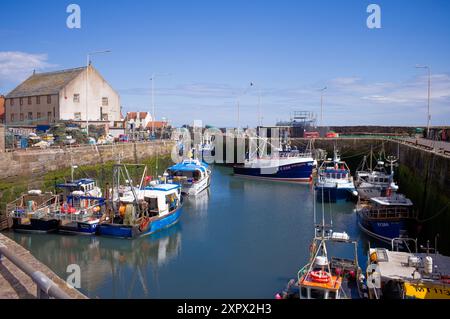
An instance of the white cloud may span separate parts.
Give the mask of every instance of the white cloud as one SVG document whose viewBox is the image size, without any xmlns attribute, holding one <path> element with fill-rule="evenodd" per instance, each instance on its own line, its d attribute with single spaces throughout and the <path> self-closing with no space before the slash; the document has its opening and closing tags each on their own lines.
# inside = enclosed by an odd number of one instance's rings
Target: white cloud
<svg viewBox="0 0 450 319">
<path fill-rule="evenodd" d="M 47 54 L 33 54 L 24 52 L 12 51 L 0 51 L 0 82 L 11 83 L 15 83 L 22 81 L 31 74 L 33 70 L 40 71 L 55 66 L 47 62 Z"/>
</svg>

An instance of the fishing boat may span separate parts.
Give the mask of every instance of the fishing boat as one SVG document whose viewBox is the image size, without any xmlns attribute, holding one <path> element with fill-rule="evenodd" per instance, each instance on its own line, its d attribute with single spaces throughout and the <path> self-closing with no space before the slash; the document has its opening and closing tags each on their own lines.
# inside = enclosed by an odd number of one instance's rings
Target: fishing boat
<svg viewBox="0 0 450 319">
<path fill-rule="evenodd" d="M 44 193 L 40 190 L 30 190 L 12 202 L 7 204 L 6 209 L 10 218 L 12 218 L 13 223 L 12 226 L 13 230 L 19 232 L 45 233 L 57 231 L 60 221 L 52 217 L 51 214 L 59 209 L 59 196 L 50 192 Z"/>
<path fill-rule="evenodd" d="M 327 159 L 323 161 L 318 170 L 317 179 L 315 186 L 318 201 L 332 202 L 347 201 L 357 197 L 358 194 L 356 190 L 351 172 L 345 161 L 342 161 L 338 151 L 335 147 L 333 159 Z"/>
<path fill-rule="evenodd" d="M 368 295 L 372 299 L 450 299 L 450 257 L 442 255 L 434 248 L 429 248 L 429 242 L 423 252 L 418 253 L 417 246 L 417 240 L 406 238 L 392 239 L 391 246 L 391 250 L 384 248 L 369 248 L 367 256 L 367 266 L 366 273 L 367 279 Z M 407 251 L 399 251 L 398 241 L 401 241 L 402 247 L 407 247 Z M 415 243 L 415 249 L 411 250 L 408 245 Z"/>
<path fill-rule="evenodd" d="M 400 193 L 392 194 L 388 191 L 387 197 L 374 197 L 367 201 L 359 201 L 356 207 L 357 219 L 360 229 L 369 235 L 379 240 L 390 243 L 393 238 L 406 237 L 411 235 L 416 219 L 412 201 Z"/>
<path fill-rule="evenodd" d="M 304 150 L 300 150 L 296 147 L 291 147 L 289 143 L 281 141 L 280 146 L 275 146 L 269 143 L 267 138 L 253 137 L 258 143 L 254 151 L 250 151 L 243 164 L 238 164 L 233 167 L 234 176 L 258 179 L 276 181 L 307 183 L 311 181 L 313 172 L 317 165 L 317 163 L 313 157 L 311 147 L 311 141 Z M 272 152 L 267 155 L 267 145 L 270 145 Z"/>
<path fill-rule="evenodd" d="M 205 163 L 193 158 L 188 158 L 190 159 L 185 159 L 181 162 L 174 165 L 170 167 L 166 170 L 166 173 L 169 183 L 175 183 L 180 185 L 182 193 L 187 195 L 194 196 L 206 189 L 210 186 L 212 172 L 208 164 Z"/>
<path fill-rule="evenodd" d="M 64 233 L 90 235 L 96 234 L 97 228 L 100 221 L 99 217 L 101 216 L 105 205 L 105 199 L 101 197 L 102 195 L 101 189 L 97 186 L 95 180 L 89 178 L 73 180 L 73 168 L 77 166 L 72 166 L 72 180 L 67 182 L 56 185 L 57 190 L 60 191 L 60 204 L 59 209 L 51 214 L 53 218 L 60 220 L 60 224 L 57 232 Z"/>
<path fill-rule="evenodd" d="M 58 228 L 58 232 L 63 233 L 89 235 L 95 235 L 97 231 L 97 228 L 100 222 L 100 218 L 104 212 L 105 200 L 104 198 L 93 197 L 80 195 L 69 195 L 60 207 L 60 209 L 52 214 L 53 218 L 60 220 L 60 224 Z"/>
<path fill-rule="evenodd" d="M 181 187 L 177 184 L 162 183 L 158 181 L 151 181 L 148 185 L 144 185 L 146 169 L 145 167 L 139 186 L 134 186 L 127 167 L 132 164 L 114 164 L 113 185 L 109 203 L 98 227 L 98 233 L 99 235 L 130 239 L 152 234 L 163 229 L 171 226 L 178 222 L 182 209 Z M 125 177 L 125 184 L 121 184 L 121 177 Z M 144 166 L 136 164 L 132 166 Z M 119 187 L 122 185 L 126 187 Z"/>
<path fill-rule="evenodd" d="M 367 163 L 367 156 L 365 156 L 361 165 L 361 168 L 356 171 L 356 177 L 355 184 L 358 194 L 361 199 L 367 200 L 373 197 L 377 197 L 386 196 L 386 191 L 390 188 L 391 191 L 396 192 L 399 187 L 394 181 L 394 165 L 397 159 L 393 157 L 388 157 L 387 160 L 390 166 L 390 173 L 387 172 L 385 168 L 385 162 L 380 159 L 377 162 L 376 166 L 372 169 L 372 150 L 370 156 L 370 164 Z"/>
<path fill-rule="evenodd" d="M 315 224 L 314 237 L 310 246 L 310 255 L 308 263 L 299 270 L 297 274 L 297 278 L 290 281 L 282 292 L 276 295 L 276 299 L 358 299 L 367 297 L 367 288 L 365 284 L 365 278 L 358 263 L 357 241 L 352 240 L 346 232 L 334 232 L 332 229 L 332 221 L 328 226 L 325 222 L 323 205 L 324 201 L 322 201 L 322 224 Z M 339 254 L 335 253 L 333 254 L 329 253 L 339 245 Z M 342 253 L 345 248 L 351 252 Z M 314 204 L 314 218 L 316 217 Z M 351 254 L 354 258 L 348 258 Z"/>
</svg>

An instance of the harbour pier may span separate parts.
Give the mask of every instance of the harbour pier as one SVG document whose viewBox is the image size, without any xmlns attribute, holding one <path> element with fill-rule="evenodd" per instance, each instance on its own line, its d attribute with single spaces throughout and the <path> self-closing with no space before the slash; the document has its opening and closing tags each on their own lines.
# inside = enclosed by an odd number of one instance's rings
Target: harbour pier
<svg viewBox="0 0 450 319">
<path fill-rule="evenodd" d="M 27 250 L 12 240 L 0 233 L 0 299 L 44 299 L 48 298 L 69 299 L 86 299 L 87 297 L 75 289 L 67 285 L 65 281 L 59 277 L 49 268 L 38 260 Z"/>
</svg>

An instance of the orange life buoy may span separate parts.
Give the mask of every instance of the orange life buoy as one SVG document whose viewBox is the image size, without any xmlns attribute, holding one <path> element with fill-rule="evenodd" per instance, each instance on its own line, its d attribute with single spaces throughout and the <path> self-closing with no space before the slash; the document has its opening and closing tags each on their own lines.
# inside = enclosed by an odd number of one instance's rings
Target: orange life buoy
<svg viewBox="0 0 450 319">
<path fill-rule="evenodd" d="M 330 281 L 331 277 L 329 273 L 325 271 L 320 270 L 318 271 L 312 271 L 310 274 L 313 280 L 320 283 L 327 283 Z"/>
</svg>

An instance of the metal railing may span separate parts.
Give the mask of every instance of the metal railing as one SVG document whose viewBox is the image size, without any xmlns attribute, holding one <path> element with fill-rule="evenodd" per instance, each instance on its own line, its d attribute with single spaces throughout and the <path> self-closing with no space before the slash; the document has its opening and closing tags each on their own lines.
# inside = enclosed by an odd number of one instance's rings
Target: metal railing
<svg viewBox="0 0 450 319">
<path fill-rule="evenodd" d="M 9 250 L 6 246 L 0 243 L 0 264 L 7 258 L 17 267 L 23 272 L 31 278 L 37 287 L 37 295 L 36 295 L 38 299 L 48 299 L 52 298 L 57 299 L 73 299 L 50 279 L 46 275 L 41 272 L 36 270 L 21 259 L 14 253 Z"/>
</svg>

